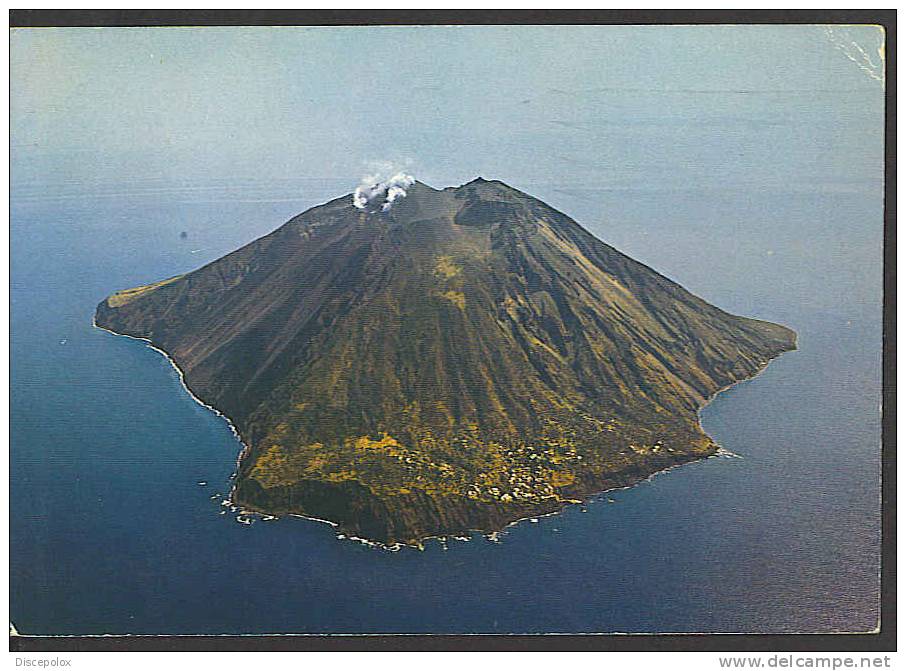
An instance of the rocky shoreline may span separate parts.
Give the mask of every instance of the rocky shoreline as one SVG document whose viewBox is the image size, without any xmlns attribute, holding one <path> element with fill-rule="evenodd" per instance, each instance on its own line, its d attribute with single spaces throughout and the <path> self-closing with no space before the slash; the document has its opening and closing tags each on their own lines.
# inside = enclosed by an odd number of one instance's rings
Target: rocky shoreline
<svg viewBox="0 0 906 671">
<path fill-rule="evenodd" d="M 277 492 L 267 491 L 254 480 L 239 477 L 250 449 L 229 417 L 197 396 L 186 383 L 184 373 L 171 356 L 148 339 L 115 332 L 98 324 L 95 317 L 93 326 L 110 334 L 140 341 L 166 358 L 177 372 L 182 386 L 194 401 L 224 419 L 241 445 L 229 494 L 224 499 L 245 512 L 268 516 L 293 516 L 328 524 L 336 529 L 338 536 L 389 549 L 404 547 L 422 547 L 424 541 L 437 538 L 467 537 L 475 533 L 492 535 L 522 521 L 558 513 L 568 506 L 581 504 L 612 491 L 629 488 L 676 467 L 718 455 L 719 447 L 713 443 L 709 449 L 696 456 L 680 453 L 675 456 L 664 455 L 664 462 L 652 470 L 636 468 L 620 473 L 611 473 L 600 479 L 586 478 L 561 496 L 539 504 L 497 503 L 477 502 L 461 496 L 433 497 L 423 492 L 400 496 L 395 507 L 371 494 L 367 488 L 357 483 L 330 483 L 313 480 L 300 482 Z M 700 429 L 700 414 L 721 392 L 761 375 L 773 358 L 763 363 L 752 375 L 727 385 L 714 392 L 698 409 Z"/>
<path fill-rule="evenodd" d="M 479 180 L 441 190 L 416 182 L 391 213 L 360 211 L 345 196 L 304 212 L 271 233 L 195 271 L 115 293 L 98 305 L 94 323 L 103 329 L 144 341 L 168 358 L 193 400 L 226 418 L 242 445 L 229 499 L 237 506 L 265 514 L 300 515 L 334 523 L 342 535 L 388 545 L 419 545 L 425 538 L 499 531 L 516 520 L 549 514 L 603 492 L 632 485 L 664 470 L 713 455 L 718 448 L 702 429 L 698 412 L 720 391 L 759 373 L 773 357 L 795 348 L 795 333 L 783 326 L 726 313 L 597 239 L 566 215 L 502 182 Z"/>
</svg>

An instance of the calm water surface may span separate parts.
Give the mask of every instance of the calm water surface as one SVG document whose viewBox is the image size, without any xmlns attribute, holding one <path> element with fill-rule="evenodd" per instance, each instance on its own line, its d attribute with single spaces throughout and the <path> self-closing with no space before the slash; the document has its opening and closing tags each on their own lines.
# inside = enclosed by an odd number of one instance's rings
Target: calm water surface
<svg viewBox="0 0 906 671">
<path fill-rule="evenodd" d="M 863 631 L 876 627 L 878 617 L 880 332 L 880 198 L 877 189 L 787 191 L 562 189 L 560 184 L 516 184 L 575 216 L 596 234 L 727 310 L 781 322 L 798 331 L 800 350 L 776 359 L 760 377 L 723 393 L 702 413 L 705 429 L 739 458 L 716 458 L 682 467 L 603 501 L 509 529 L 496 544 L 482 538 L 392 553 L 336 539 L 330 526 L 298 519 L 240 525 L 208 497 L 226 491 L 239 446 L 223 421 L 191 400 L 166 359 L 139 343 L 91 328 L 95 303 L 113 291 L 191 270 L 282 224 L 289 216 L 346 190 L 355 179 L 275 185 L 250 183 L 179 186 L 89 185 L 35 189 L 13 199 L 12 348 L 11 618 L 21 632 L 34 634 L 336 632 L 720 632 Z"/>
<path fill-rule="evenodd" d="M 11 34 L 12 242 L 10 617 L 21 632 L 35 634 L 333 632 L 818 632 L 871 630 L 878 620 L 883 91 L 878 27 L 776 26 L 431 27 L 16 30 Z M 721 395 L 702 413 L 705 429 L 740 458 L 715 458 L 671 471 L 603 501 L 509 529 L 498 544 L 478 539 L 392 553 L 337 539 L 327 525 L 296 519 L 240 525 L 209 497 L 226 491 L 239 446 L 224 422 L 191 400 L 166 360 L 143 344 L 91 328 L 94 306 L 111 292 L 190 271 L 277 227 L 298 212 L 352 190 L 373 161 L 393 160 L 433 187 L 459 185 L 479 175 L 521 188 L 572 216 L 598 236 L 729 312 L 783 323 L 798 331 L 800 349 L 773 362 L 762 375 Z M 860 52 L 872 62 L 866 70 L 851 59 Z"/>
</svg>

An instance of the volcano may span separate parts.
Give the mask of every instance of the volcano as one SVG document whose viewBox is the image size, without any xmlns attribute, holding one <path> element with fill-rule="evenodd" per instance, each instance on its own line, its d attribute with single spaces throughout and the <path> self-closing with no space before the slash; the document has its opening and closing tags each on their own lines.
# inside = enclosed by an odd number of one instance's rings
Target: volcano
<svg viewBox="0 0 906 671">
<path fill-rule="evenodd" d="M 481 180 L 439 191 L 418 181 L 386 211 L 356 208 L 351 193 L 298 215 L 273 232 L 191 273 L 113 294 L 97 306 L 96 325 L 116 333 L 145 339 L 172 357 L 192 394 L 230 418 L 244 445 L 230 498 L 236 505 L 271 515 L 296 514 L 332 521 L 343 534 L 385 544 L 417 544 L 427 537 L 497 531 L 517 519 L 548 513 L 612 488 L 628 486 L 666 468 L 713 455 L 719 448 L 699 426 L 698 411 L 717 391 L 756 374 L 774 357 L 797 346 L 794 332 L 780 325 L 728 314 L 594 237 L 568 216 L 502 182 Z"/>
</svg>

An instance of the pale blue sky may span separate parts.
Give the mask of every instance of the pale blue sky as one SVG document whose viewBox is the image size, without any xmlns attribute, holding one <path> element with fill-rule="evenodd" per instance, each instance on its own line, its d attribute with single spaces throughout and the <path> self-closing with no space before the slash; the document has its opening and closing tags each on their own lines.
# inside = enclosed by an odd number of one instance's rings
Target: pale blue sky
<svg viewBox="0 0 906 671">
<path fill-rule="evenodd" d="M 310 631 L 557 631 L 843 630 L 872 627 L 876 604 L 877 478 L 881 298 L 883 111 L 875 27 L 827 30 L 819 26 L 714 27 L 37 29 L 12 31 L 11 353 L 13 446 L 11 579 L 15 622 L 26 631 Z M 226 486 L 237 444 L 221 421 L 186 398 L 169 364 L 140 345 L 91 328 L 95 305 L 113 292 L 192 271 L 279 227 L 296 214 L 354 188 L 371 161 L 395 160 L 435 187 L 463 183 L 478 174 L 507 181 L 572 216 L 596 236 L 732 313 L 784 323 L 798 332 L 800 349 L 774 362 L 760 379 L 721 395 L 704 416 L 709 433 L 744 459 L 708 461 L 617 496 L 621 504 L 518 528 L 501 545 L 457 544 L 448 551 L 380 556 L 353 544 L 335 542 L 324 526 L 282 523 L 245 528 L 218 516 L 197 481 Z M 333 607 L 315 606 L 327 594 Z"/>
<path fill-rule="evenodd" d="M 11 33 L 13 184 L 55 181 L 293 179 L 362 175 L 369 161 L 389 160 L 407 166 L 421 179 L 442 186 L 467 180 L 477 174 L 518 182 L 563 181 L 624 186 L 641 180 L 826 185 L 881 178 L 883 90 L 853 43 L 876 61 L 880 30 L 869 26 L 828 31 L 819 26 L 590 26 L 582 27 L 475 27 L 16 29 Z"/>
</svg>

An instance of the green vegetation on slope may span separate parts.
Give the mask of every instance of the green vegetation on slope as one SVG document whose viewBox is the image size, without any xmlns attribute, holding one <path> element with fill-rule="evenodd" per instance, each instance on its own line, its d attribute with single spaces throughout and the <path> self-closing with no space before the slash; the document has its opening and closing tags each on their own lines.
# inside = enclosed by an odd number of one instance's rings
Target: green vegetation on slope
<svg viewBox="0 0 906 671">
<path fill-rule="evenodd" d="M 754 374 L 771 358 L 795 346 L 795 334 L 780 325 L 728 315 L 598 240 L 562 213 L 499 182 L 476 181 L 455 189 L 435 190 L 419 183 L 388 213 L 361 213 L 346 197 L 309 210 L 267 236 L 188 275 L 115 295 L 98 307 L 97 323 L 114 331 L 147 338 L 175 358 L 193 392 L 231 418 L 250 448 L 242 463 L 233 498 L 265 512 L 293 512 L 337 521 L 344 532 L 385 542 L 416 542 L 425 536 L 496 530 L 518 517 L 546 512 L 610 487 L 627 485 L 656 471 L 711 454 L 717 448 L 698 426 L 697 411 L 717 390 Z"/>
<path fill-rule="evenodd" d="M 140 297 L 162 286 L 179 280 L 182 276 L 180 275 L 159 282 L 132 288 L 116 292 L 107 298 L 106 302 L 109 307 L 114 308 L 119 308 Z"/>
</svg>

